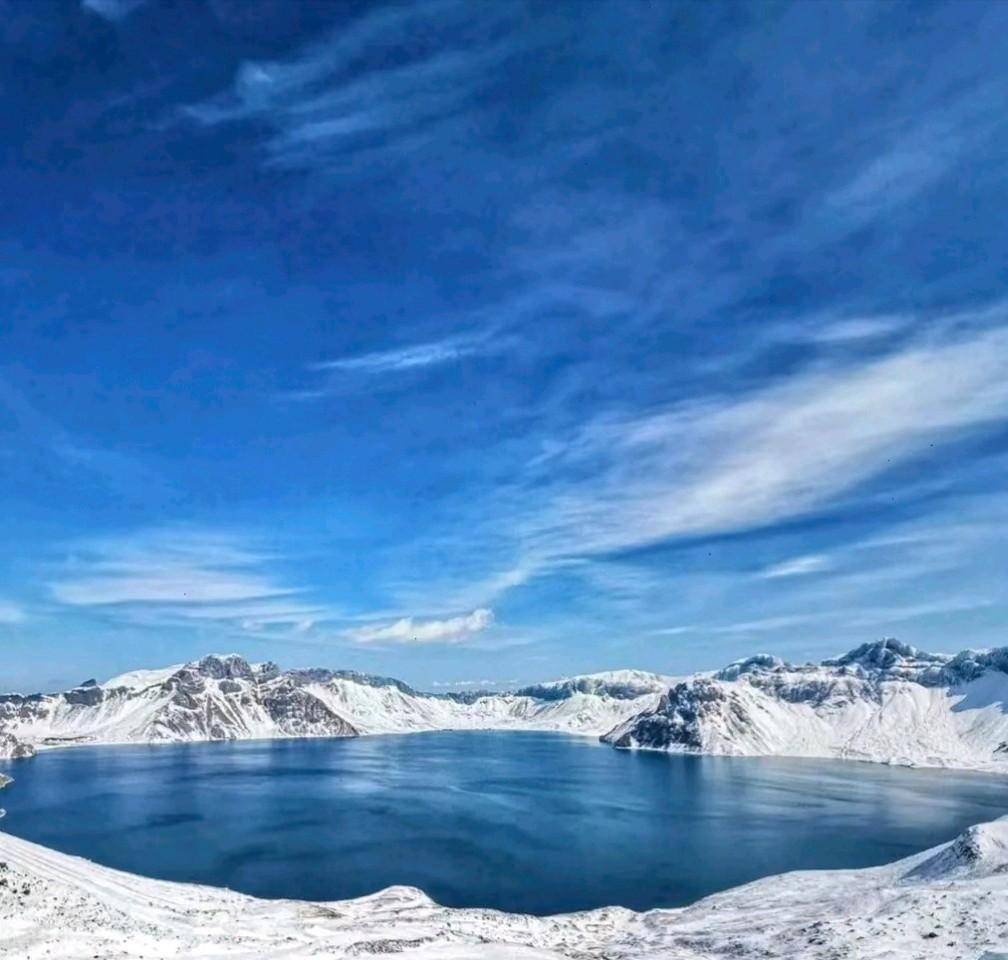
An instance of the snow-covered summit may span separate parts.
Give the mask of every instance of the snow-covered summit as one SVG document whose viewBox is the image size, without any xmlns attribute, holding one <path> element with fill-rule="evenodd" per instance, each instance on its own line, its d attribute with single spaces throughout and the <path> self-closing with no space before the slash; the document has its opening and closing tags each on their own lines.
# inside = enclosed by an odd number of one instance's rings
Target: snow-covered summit
<svg viewBox="0 0 1008 960">
<path fill-rule="evenodd" d="M 515 691 L 516 695 L 536 697 L 543 699 L 564 699 L 576 693 L 587 694 L 628 700 L 651 694 L 660 694 L 669 687 L 674 679 L 659 674 L 635 670 L 615 670 L 563 678 L 527 686 Z"/>
<path fill-rule="evenodd" d="M 954 656 L 927 653 L 888 639 L 862 645 L 842 656 L 813 664 L 796 665 L 768 655 L 758 655 L 732 664 L 710 676 L 695 676 L 671 687 L 653 707 L 615 727 L 602 740 L 618 747 L 745 755 L 782 755 L 835 757 L 907 764 L 1008 769 L 1008 648 L 983 651 L 965 651 Z"/>
<path fill-rule="evenodd" d="M 511 728 L 562 730 L 595 736 L 653 703 L 665 685 L 653 675 L 627 671 L 567 681 L 515 693 L 425 694 L 396 679 L 321 667 L 283 670 L 271 662 L 253 664 L 237 654 L 211 654 L 189 663 L 161 669 L 132 671 L 100 684 L 92 681 L 62 693 L 0 696 L 0 729 L 25 741 L 49 746 L 78 742 L 135 742 L 297 737 L 326 737 L 442 729 Z"/>
<path fill-rule="evenodd" d="M 918 765 L 1008 769 L 1008 648 L 945 655 L 928 653 L 887 638 L 819 663 L 793 664 L 766 654 L 738 661 L 717 672 L 679 680 L 644 671 L 621 670 L 571 677 L 527 686 L 513 692 L 423 693 L 396 679 L 327 668 L 282 669 L 273 663 L 250 663 L 238 654 L 210 655 L 182 666 L 129 672 L 99 685 L 91 681 L 59 694 L 0 695 L 0 731 L 29 746 L 87 742 L 131 742 L 319 736 L 323 737 L 449 729 L 542 729 L 594 735 L 617 747 L 729 754 L 834 757 Z"/>
</svg>

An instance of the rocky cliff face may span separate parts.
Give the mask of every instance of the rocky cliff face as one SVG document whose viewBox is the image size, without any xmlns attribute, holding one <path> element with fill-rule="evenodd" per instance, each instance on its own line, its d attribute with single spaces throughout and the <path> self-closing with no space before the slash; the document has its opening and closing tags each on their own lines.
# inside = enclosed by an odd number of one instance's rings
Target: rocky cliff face
<svg viewBox="0 0 1008 960">
<path fill-rule="evenodd" d="M 102 686 L 92 681 L 59 695 L 0 696 L 0 738 L 15 735 L 49 744 L 78 741 L 199 741 L 281 736 L 355 736 L 355 728 L 310 692 L 306 683 L 293 676 L 283 675 L 269 664 L 253 667 L 241 657 L 209 656 L 175 670 L 162 680 L 139 686 Z"/>
<path fill-rule="evenodd" d="M 18 759 L 30 757 L 35 754 L 35 750 L 33 746 L 20 740 L 12 734 L 4 731 L 0 730 L 0 759 Z"/>
<path fill-rule="evenodd" d="M 774 657 L 759 656 L 735 663 L 708 677 L 695 677 L 672 687 L 655 706 L 616 726 L 601 739 L 617 747 L 740 755 L 785 755 L 835 757 L 937 766 L 1008 767 L 1008 649 L 963 652 L 954 657 L 925 653 L 890 639 L 862 646 L 841 657 L 817 664 L 793 665 Z"/>
<path fill-rule="evenodd" d="M 549 684 L 514 694 L 433 695 L 419 692 L 398 680 L 324 668 L 282 671 L 273 663 L 252 664 L 237 655 L 211 656 L 172 669 L 135 671 L 101 685 L 92 680 L 64 693 L 0 696 L 0 732 L 34 743 L 194 741 L 286 737 L 345 737 L 368 733 L 475 728 L 557 729 L 596 735 L 652 704 L 664 686 L 659 677 L 643 674 L 596 675 Z"/>
</svg>

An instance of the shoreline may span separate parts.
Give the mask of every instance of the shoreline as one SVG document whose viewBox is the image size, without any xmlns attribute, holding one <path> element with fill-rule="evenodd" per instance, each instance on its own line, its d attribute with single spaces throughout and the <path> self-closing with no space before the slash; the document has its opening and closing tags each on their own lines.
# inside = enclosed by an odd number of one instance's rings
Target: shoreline
<svg viewBox="0 0 1008 960">
<path fill-rule="evenodd" d="M 260 899 L 218 888 L 160 881 L 103 867 L 0 832 L 0 955 L 25 958 L 113 956 L 129 960 L 158 955 L 199 958 L 350 957 L 379 954 L 430 960 L 460 960 L 477 956 L 501 960 L 586 960 L 603 956 L 617 960 L 704 960 L 749 956 L 772 958 L 949 958 L 979 955 L 1008 945 L 1008 925 L 1003 909 L 1008 893 L 1008 817 L 968 829 L 954 840 L 887 865 L 855 870 L 821 870 L 779 874 L 718 893 L 685 907 L 637 913 L 619 906 L 543 917 L 490 910 L 441 907 L 418 889 L 398 886 L 352 900 L 326 902 Z"/>
<path fill-rule="evenodd" d="M 560 729 L 549 726 L 453 726 L 365 732 L 352 736 L 339 735 L 243 737 L 200 739 L 102 740 L 76 739 L 56 743 L 25 740 L 39 754 L 62 750 L 89 747 L 107 748 L 181 746 L 211 744 L 259 743 L 295 741 L 351 740 L 444 733 L 542 733 L 562 735 L 584 741 L 598 742 L 600 746 L 619 751 L 702 758 L 707 757 L 760 760 L 767 759 L 836 761 L 932 771 L 976 773 L 992 776 L 1008 776 L 1008 762 L 964 763 L 954 758 L 928 763 L 906 758 L 835 753 L 754 753 L 681 749 L 674 747 L 654 747 L 645 745 L 617 746 L 603 742 L 598 732 L 573 729 Z M 0 758 L 0 765 L 9 764 L 34 759 L 30 757 Z"/>
</svg>

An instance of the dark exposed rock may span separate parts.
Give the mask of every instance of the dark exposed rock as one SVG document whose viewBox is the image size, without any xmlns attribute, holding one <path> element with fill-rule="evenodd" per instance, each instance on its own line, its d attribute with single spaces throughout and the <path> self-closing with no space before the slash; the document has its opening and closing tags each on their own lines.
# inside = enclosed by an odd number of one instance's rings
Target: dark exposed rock
<svg viewBox="0 0 1008 960">
<path fill-rule="evenodd" d="M 291 736 L 358 736 L 358 731 L 319 699 L 287 678 L 273 685 L 261 701 L 263 706 L 271 718 L 284 733 Z"/>
<path fill-rule="evenodd" d="M 635 746 L 665 748 L 674 744 L 693 751 L 703 748 L 702 725 L 703 718 L 715 715 L 726 709 L 740 711 L 741 707 L 724 687 L 710 679 L 700 678 L 678 683 L 662 696 L 654 708 L 640 714 L 630 722 L 620 725 L 602 737 L 602 741 L 621 748 Z"/>
<path fill-rule="evenodd" d="M 11 733 L 0 730 L 0 758 L 11 759 L 19 759 L 31 757 L 35 755 L 35 748 L 30 744 L 23 742 Z"/>
</svg>

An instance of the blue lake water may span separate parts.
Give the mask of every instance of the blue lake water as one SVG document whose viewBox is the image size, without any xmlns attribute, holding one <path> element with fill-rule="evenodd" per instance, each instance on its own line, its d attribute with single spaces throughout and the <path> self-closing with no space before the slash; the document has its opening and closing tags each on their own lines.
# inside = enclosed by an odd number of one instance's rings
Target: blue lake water
<svg viewBox="0 0 1008 960">
<path fill-rule="evenodd" d="M 638 909 L 678 905 L 758 877 L 801 868 L 856 867 L 884 863 L 951 838 L 964 827 L 1008 812 L 1008 783 L 1000 778 L 839 762 L 689 757 L 620 752 L 590 740 L 545 733 L 447 732 L 340 740 L 307 740 L 65 749 L 0 766 L 17 780 L 1 797 L 9 813 L 2 827 L 13 834 L 118 868 L 165 879 L 213 884 L 264 896 L 328 900 L 362 895 L 395 883 L 419 886 L 444 905 L 492 907 L 543 914 L 617 903 Z"/>
</svg>

